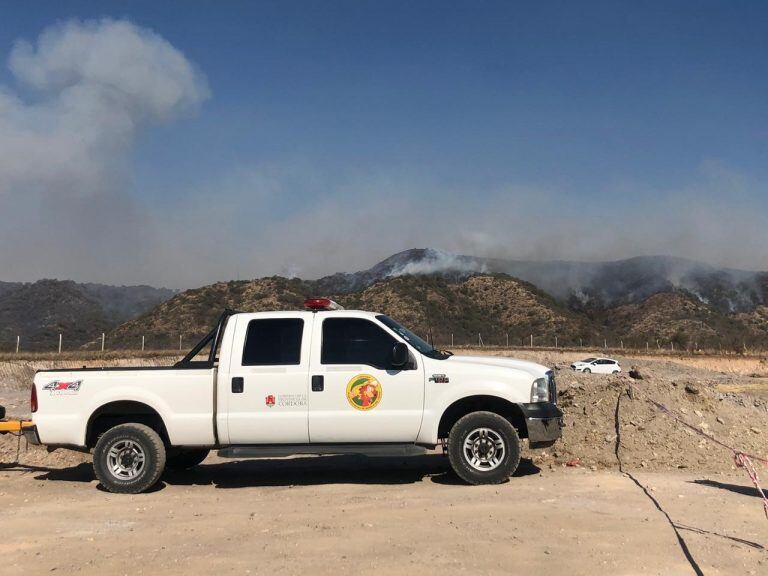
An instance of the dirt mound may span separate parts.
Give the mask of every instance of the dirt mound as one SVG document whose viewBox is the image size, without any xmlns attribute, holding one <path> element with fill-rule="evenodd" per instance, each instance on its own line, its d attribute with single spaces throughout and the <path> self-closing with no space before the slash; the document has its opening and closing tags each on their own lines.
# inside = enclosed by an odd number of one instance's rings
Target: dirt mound
<svg viewBox="0 0 768 576">
<path fill-rule="evenodd" d="M 31 467 L 60 468 L 75 466 L 84 462 L 91 462 L 90 454 L 61 449 L 49 453 L 45 447 L 29 445 L 23 437 L 7 434 L 0 437 L 0 467 L 7 468 L 15 464 Z"/>
<path fill-rule="evenodd" d="M 731 455 L 728 451 L 683 426 L 654 407 L 647 399 L 652 399 L 677 412 L 687 423 L 702 429 L 719 440 L 743 451 L 762 456 L 767 455 L 768 409 L 765 400 L 716 390 L 720 380 L 672 379 L 641 369 L 644 380 L 632 380 L 627 375 L 605 376 L 579 374 L 562 368 L 559 373 L 559 403 L 565 414 L 565 427 L 562 440 L 544 453 L 533 457 L 536 462 L 553 465 L 570 463 L 588 467 L 612 468 L 617 466 L 617 438 L 622 461 L 627 468 L 652 470 L 689 469 L 704 472 L 723 472 L 735 469 Z M 634 391 L 633 397 L 628 393 L 630 384 Z"/>
</svg>

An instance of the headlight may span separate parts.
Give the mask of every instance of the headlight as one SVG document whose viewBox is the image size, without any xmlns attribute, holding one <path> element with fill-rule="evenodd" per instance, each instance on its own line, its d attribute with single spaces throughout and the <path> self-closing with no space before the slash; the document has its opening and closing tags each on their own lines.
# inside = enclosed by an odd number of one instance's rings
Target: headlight
<svg viewBox="0 0 768 576">
<path fill-rule="evenodd" d="M 531 396 L 531 402 L 534 403 L 540 402 L 544 402 L 549 400 L 549 379 L 545 377 L 535 380 L 532 387 Z"/>
</svg>

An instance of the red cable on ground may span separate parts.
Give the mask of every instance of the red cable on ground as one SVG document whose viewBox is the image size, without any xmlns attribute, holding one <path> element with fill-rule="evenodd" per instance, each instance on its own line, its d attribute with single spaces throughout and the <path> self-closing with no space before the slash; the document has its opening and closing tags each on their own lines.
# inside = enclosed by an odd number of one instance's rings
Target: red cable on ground
<svg viewBox="0 0 768 576">
<path fill-rule="evenodd" d="M 768 520 L 768 498 L 759 484 L 759 477 L 752 460 L 761 462 L 765 465 L 768 465 L 768 459 L 749 454 L 735 448 L 715 438 L 701 429 L 688 423 L 674 411 L 670 409 L 666 406 L 654 400 L 644 393 L 642 393 L 647 401 L 662 412 L 687 428 L 716 444 L 731 451 L 733 455 L 735 465 L 739 468 L 743 468 L 748 475 L 754 486 L 763 500 L 764 512 Z M 630 393 L 632 396 L 637 390 L 630 383 L 629 387 Z"/>
</svg>

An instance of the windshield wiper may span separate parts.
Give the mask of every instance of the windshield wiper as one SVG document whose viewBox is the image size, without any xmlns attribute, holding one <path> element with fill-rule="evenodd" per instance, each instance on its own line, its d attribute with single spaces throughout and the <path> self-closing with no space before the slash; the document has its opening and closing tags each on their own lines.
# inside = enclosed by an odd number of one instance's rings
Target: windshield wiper
<svg viewBox="0 0 768 576">
<path fill-rule="evenodd" d="M 442 360 L 454 355 L 453 352 L 445 350 L 441 350 L 434 348 L 429 351 L 426 355 L 432 358 Z"/>
</svg>

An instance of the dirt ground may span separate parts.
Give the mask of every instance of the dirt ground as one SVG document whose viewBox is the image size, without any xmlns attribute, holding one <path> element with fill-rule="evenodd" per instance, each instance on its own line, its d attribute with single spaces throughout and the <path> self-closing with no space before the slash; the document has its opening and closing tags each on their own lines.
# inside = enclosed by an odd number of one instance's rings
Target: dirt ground
<svg viewBox="0 0 768 576">
<path fill-rule="evenodd" d="M 65 468 L 7 467 L 0 472 L 0 516 L 7 530 L 0 544 L 0 555 L 6 574 L 197 574 L 361 574 L 507 574 L 511 573 L 616 574 L 691 574 L 696 572 L 681 550 L 671 524 L 633 482 L 616 472 L 566 468 L 540 469 L 527 460 L 515 478 L 500 486 L 468 487 L 457 483 L 442 455 L 432 454 L 408 459 L 335 456 L 278 460 L 225 461 L 212 457 L 196 470 L 167 476 L 155 492 L 134 496 L 113 495 L 100 490 L 87 463 Z M 764 574 L 768 569 L 768 525 L 756 495 L 741 476 L 713 478 L 707 475 L 647 473 L 638 475 L 676 525 L 694 563 L 704 574 Z"/>
<path fill-rule="evenodd" d="M 670 406 L 687 421 L 744 450 L 764 455 L 768 421 L 764 380 L 736 370 L 719 370 L 666 358 L 620 358 L 625 369 L 637 365 L 645 379 L 631 381 L 636 396 L 628 396 L 629 377 L 575 374 L 566 367 L 581 354 L 557 352 L 493 352 L 533 359 L 556 368 L 566 426 L 563 439 L 550 450 L 527 452 L 517 475 L 501 486 L 468 487 L 459 483 L 439 452 L 411 458 L 335 456 L 235 461 L 212 456 L 194 471 L 167 474 L 154 492 L 137 496 L 113 495 L 101 490 L 93 475 L 89 456 L 65 451 L 27 450 L 11 436 L 0 439 L 0 519 L 7 531 L 0 541 L 0 573 L 163 574 L 215 573 L 228 574 L 361 574 L 461 574 L 558 573 L 573 574 L 720 574 L 768 574 L 768 525 L 759 496 L 742 470 L 735 470 L 729 453 L 665 417 L 643 399 L 645 394 Z M 13 415 L 25 416 L 28 394 L 15 381 L 0 382 L 0 401 Z M 616 449 L 625 468 L 637 481 L 617 470 Z"/>
</svg>

